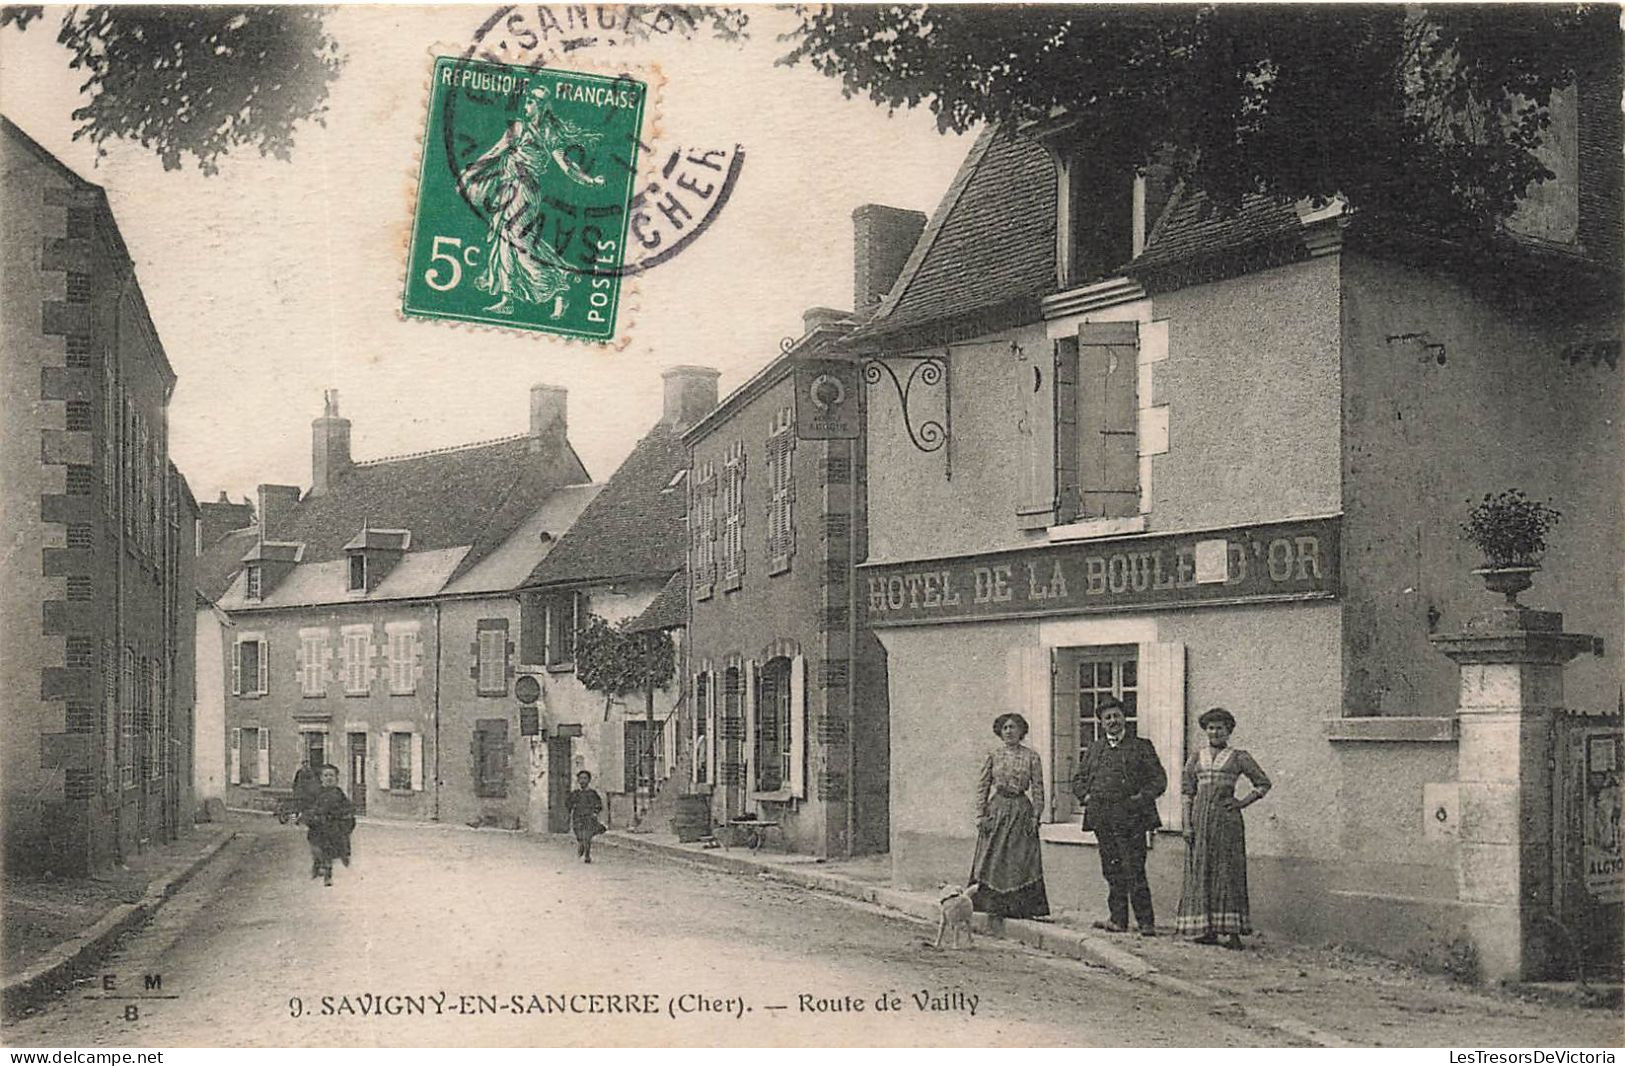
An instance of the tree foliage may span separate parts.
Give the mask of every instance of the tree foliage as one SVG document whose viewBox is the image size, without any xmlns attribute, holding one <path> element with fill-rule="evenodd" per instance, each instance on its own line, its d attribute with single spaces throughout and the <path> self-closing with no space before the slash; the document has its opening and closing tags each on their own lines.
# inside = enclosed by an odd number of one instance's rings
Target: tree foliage
<svg viewBox="0 0 1625 1066">
<path fill-rule="evenodd" d="M 337 44 L 325 31 L 323 9 L 307 7 L 91 6 L 68 8 L 62 17 L 57 38 L 71 53 L 70 67 L 88 72 L 81 89 L 88 101 L 74 111 L 75 139 L 88 138 L 104 156 L 106 141 L 115 138 L 133 141 L 158 153 L 166 169 L 178 169 L 189 155 L 206 175 L 216 173 L 220 157 L 238 146 L 253 145 L 263 154 L 289 159 L 297 126 L 308 119 L 322 124 L 329 88 L 344 63 Z M 0 24 L 24 29 L 44 12 L 36 6 L 0 10 Z"/>
<path fill-rule="evenodd" d="M 612 625 L 600 616 L 592 615 L 578 633 L 575 654 L 575 669 L 578 680 L 589 690 L 611 697 L 622 697 L 663 687 L 672 679 L 675 671 L 675 645 L 669 634 L 662 631 L 633 632 L 629 629 L 632 619 L 625 619 Z"/>
<path fill-rule="evenodd" d="M 1535 153 L 1552 91 L 1600 63 L 1617 62 L 1620 38 L 1615 7 L 1506 5 L 1379 6 L 1218 4 L 1119 6 L 831 6 L 799 9 L 802 24 L 783 63 L 804 63 L 841 80 L 846 95 L 864 94 L 889 108 L 929 106 L 942 128 L 962 131 L 977 123 L 1071 123 L 1087 152 L 1125 168 L 1164 164 L 1222 205 L 1234 206 L 1249 192 L 1323 201 L 1340 194 L 1357 207 L 1430 221 L 1445 230 L 1482 229 L 1507 213 L 1530 183 L 1551 175 Z"/>
</svg>

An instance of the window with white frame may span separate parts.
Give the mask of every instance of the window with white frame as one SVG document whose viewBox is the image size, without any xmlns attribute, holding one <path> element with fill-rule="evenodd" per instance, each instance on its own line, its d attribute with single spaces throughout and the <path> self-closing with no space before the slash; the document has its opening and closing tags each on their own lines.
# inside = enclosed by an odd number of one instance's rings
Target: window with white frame
<svg viewBox="0 0 1625 1066">
<path fill-rule="evenodd" d="M 1047 690 L 1050 705 L 1047 723 L 1048 743 L 1039 745 L 1047 763 L 1047 775 L 1052 783 L 1050 819 L 1063 822 L 1079 812 L 1070 784 L 1087 750 L 1104 736 L 1098 707 L 1109 698 L 1122 702 L 1129 734 L 1152 742 L 1171 785 L 1156 804 L 1165 828 L 1179 828 L 1183 819 L 1179 800 L 1178 777 L 1185 755 L 1185 650 L 1182 642 L 1151 642 L 1053 648 L 1036 652 L 1043 658 L 1032 667 L 1048 676 L 1049 685 L 1033 684 L 1034 695 Z"/>
<path fill-rule="evenodd" d="M 793 408 L 787 406 L 780 409 L 769 435 L 766 448 L 769 489 L 767 533 L 768 574 L 788 572 L 795 549 L 795 532 L 793 516 L 793 504 L 795 496 L 794 472 L 794 453 L 796 438 Z"/>
<path fill-rule="evenodd" d="M 477 693 L 483 696 L 506 695 L 508 690 L 509 657 L 508 620 L 504 618 L 478 620 L 476 628 L 476 640 L 472 649 L 475 659 L 473 670 Z"/>
<path fill-rule="evenodd" d="M 341 655 L 345 695 L 366 695 L 370 691 L 372 643 L 372 627 L 368 625 L 349 625 L 341 627 Z"/>
<path fill-rule="evenodd" d="M 237 638 L 232 659 L 232 691 L 236 696 L 254 697 L 266 695 L 269 691 L 269 642 L 262 633 L 245 632 Z"/>
<path fill-rule="evenodd" d="M 324 698 L 326 690 L 326 671 L 329 654 L 329 634 L 326 628 L 303 628 L 298 631 L 300 646 L 299 673 L 302 696 L 308 698 Z"/>
<path fill-rule="evenodd" d="M 250 564 L 246 567 L 245 578 L 245 598 L 252 601 L 257 601 L 261 599 L 263 582 L 262 573 L 262 566 L 258 564 Z"/>
<path fill-rule="evenodd" d="M 423 736 L 411 729 L 392 728 L 387 734 L 387 742 L 382 750 L 385 763 L 383 776 L 389 790 L 398 792 L 411 791 L 421 791 L 423 787 Z"/>
<path fill-rule="evenodd" d="M 415 693 L 419 668 L 420 651 L 419 638 L 420 625 L 417 620 L 385 623 L 389 686 L 389 692 L 393 695 L 410 695 Z"/>
</svg>

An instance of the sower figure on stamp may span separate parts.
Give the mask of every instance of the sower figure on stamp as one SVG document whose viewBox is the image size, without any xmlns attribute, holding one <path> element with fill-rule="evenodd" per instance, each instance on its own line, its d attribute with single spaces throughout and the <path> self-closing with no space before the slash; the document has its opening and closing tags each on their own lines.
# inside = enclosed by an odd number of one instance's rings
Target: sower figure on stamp
<svg viewBox="0 0 1625 1066">
<path fill-rule="evenodd" d="M 578 842 L 578 855 L 586 863 L 592 863 L 591 848 L 593 837 L 604 832 L 606 827 L 598 820 L 603 806 L 602 798 L 590 786 L 592 776 L 589 771 L 582 770 L 577 773 L 577 787 L 570 792 L 566 799 L 566 809 L 569 815 L 571 827 Z"/>
<path fill-rule="evenodd" d="M 356 822 L 352 801 L 338 785 L 338 768 L 328 763 L 321 768 L 321 787 L 304 813 L 305 823 L 308 827 L 307 837 L 312 855 L 312 877 L 323 876 L 325 886 L 332 884 L 333 861 L 336 857 L 348 867 L 351 856 L 351 838 Z"/>
<path fill-rule="evenodd" d="M 604 186 L 605 177 L 587 174 L 566 152 L 579 152 L 602 139 L 602 133 L 583 129 L 561 118 L 547 104 L 549 90 L 538 85 L 525 97 L 523 120 L 516 120 L 494 145 L 459 174 L 459 182 L 466 200 L 489 219 L 489 242 L 484 269 L 476 281 L 477 288 L 500 298 L 484 310 L 500 314 L 513 315 L 512 301 L 515 297 L 537 305 L 553 304 L 551 318 L 563 315 L 572 270 L 544 236 L 544 178 L 555 167 L 571 180 L 584 186 Z"/>
<path fill-rule="evenodd" d="M 1093 925 L 1110 932 L 1127 932 L 1130 905 L 1142 936 L 1155 936 L 1153 901 L 1145 873 L 1147 847 L 1146 834 L 1161 825 L 1155 801 L 1166 790 L 1168 778 L 1153 745 L 1145 739 L 1126 736 L 1126 716 L 1120 701 L 1108 698 L 1096 707 L 1105 735 L 1088 749 L 1071 785 L 1084 810 L 1082 828 L 1096 833 L 1103 875 L 1109 886 L 1108 903 L 1110 919 Z"/>
</svg>

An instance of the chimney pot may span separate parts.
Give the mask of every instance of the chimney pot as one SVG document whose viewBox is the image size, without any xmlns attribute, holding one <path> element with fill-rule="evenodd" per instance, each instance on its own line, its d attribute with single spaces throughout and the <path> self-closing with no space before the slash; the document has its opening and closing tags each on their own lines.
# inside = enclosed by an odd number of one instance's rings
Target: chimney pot
<svg viewBox="0 0 1625 1066">
<path fill-rule="evenodd" d="M 854 210 L 854 309 L 861 317 L 874 311 L 894 285 L 926 226 L 926 216 L 919 212 L 875 204 L 865 204 Z"/>
<path fill-rule="evenodd" d="M 662 373 L 663 385 L 663 422 L 680 430 L 691 427 L 717 406 L 719 371 L 709 367 L 681 365 L 668 368 Z"/>
<path fill-rule="evenodd" d="M 351 450 L 351 422 L 339 416 L 337 389 L 324 390 L 324 415 L 312 421 L 312 496 L 324 495 L 333 489 L 337 480 L 352 467 Z"/>
</svg>

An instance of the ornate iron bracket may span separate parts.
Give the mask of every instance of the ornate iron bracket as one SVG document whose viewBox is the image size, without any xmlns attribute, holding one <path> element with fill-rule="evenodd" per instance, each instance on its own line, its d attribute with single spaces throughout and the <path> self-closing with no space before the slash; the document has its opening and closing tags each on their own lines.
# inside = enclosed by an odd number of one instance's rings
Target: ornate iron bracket
<svg viewBox="0 0 1625 1066">
<path fill-rule="evenodd" d="M 941 450 L 949 439 L 951 431 L 951 392 L 949 388 L 948 365 L 945 359 L 934 355 L 889 358 L 906 358 L 915 363 L 906 378 L 902 380 L 883 358 L 867 360 L 863 366 L 864 381 L 870 387 L 883 381 L 883 375 L 890 380 L 898 397 L 906 431 L 916 449 L 926 454 Z M 915 425 L 910 410 L 911 392 L 917 382 L 928 388 L 941 384 L 944 394 L 944 423 L 929 418 Z"/>
</svg>

